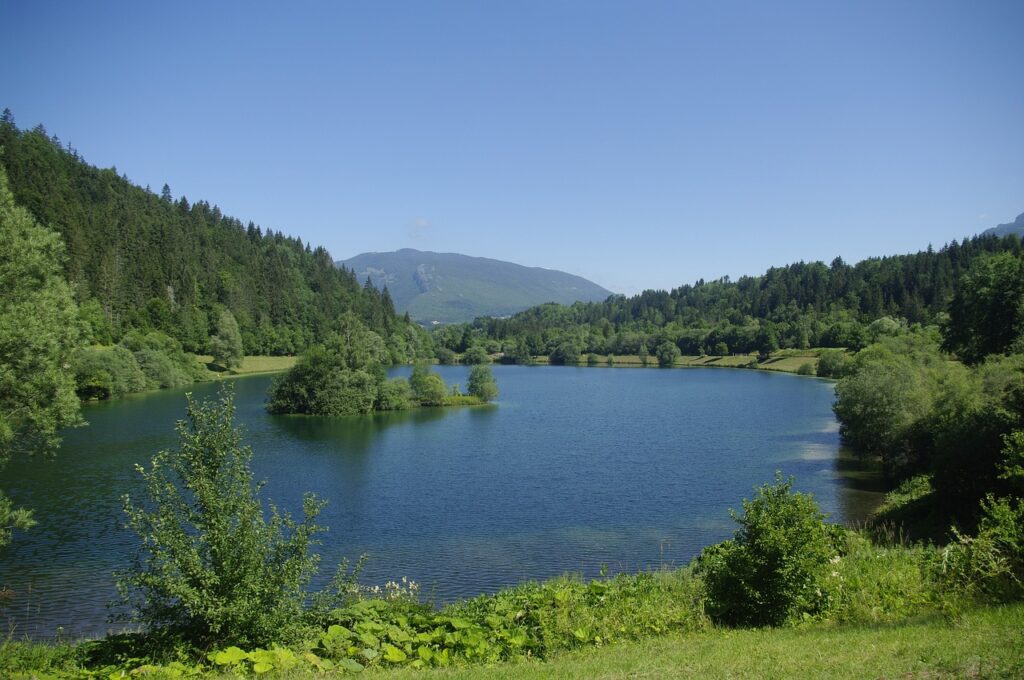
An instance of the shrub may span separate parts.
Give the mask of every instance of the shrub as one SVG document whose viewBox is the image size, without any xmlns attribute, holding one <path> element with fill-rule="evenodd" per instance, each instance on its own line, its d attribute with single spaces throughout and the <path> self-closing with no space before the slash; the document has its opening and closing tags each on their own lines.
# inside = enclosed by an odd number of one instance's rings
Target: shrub
<svg viewBox="0 0 1024 680">
<path fill-rule="evenodd" d="M 400 378 L 393 378 L 381 384 L 377 397 L 375 408 L 382 411 L 393 410 L 404 410 L 412 407 L 412 391 L 407 380 Z"/>
<path fill-rule="evenodd" d="M 928 612 L 933 603 L 933 583 L 930 576 L 929 564 L 936 552 L 936 548 L 916 546 L 883 547 L 875 545 L 864 534 L 846 531 L 842 556 L 833 558 L 827 572 L 822 590 L 827 598 L 827 618 L 838 623 L 874 624 L 899 622 Z"/>
<path fill-rule="evenodd" d="M 559 344 L 549 356 L 549 359 L 552 364 L 575 365 L 579 364 L 580 351 L 579 347 L 574 341 L 566 341 Z"/>
<path fill-rule="evenodd" d="M 424 406 L 440 406 L 444 404 L 448 394 L 448 389 L 440 375 L 432 371 L 425 364 L 418 364 L 413 369 L 409 382 L 415 400 Z"/>
<path fill-rule="evenodd" d="M 679 348 L 673 342 L 666 340 L 659 344 L 655 351 L 658 361 L 660 367 L 670 367 L 674 366 L 675 362 L 681 355 Z"/>
<path fill-rule="evenodd" d="M 122 346 L 107 347 L 89 347 L 78 350 L 71 359 L 76 379 L 76 391 L 82 399 L 105 399 L 148 389 L 151 384 L 132 353 Z"/>
<path fill-rule="evenodd" d="M 444 346 L 436 348 L 435 352 L 435 356 L 439 363 L 443 365 L 452 365 L 456 363 L 456 356 L 455 352 Z"/>
<path fill-rule="evenodd" d="M 981 502 L 981 518 L 976 536 L 965 535 L 954 529 L 956 540 L 943 550 L 936 571 L 941 588 L 947 596 L 943 604 L 949 609 L 957 610 L 966 601 L 977 599 L 1000 602 L 1024 598 L 1024 498 L 996 498 L 989 496 Z"/>
<path fill-rule="evenodd" d="M 476 345 L 467 349 L 462 358 L 462 363 L 469 365 L 484 364 L 491 363 L 490 357 L 484 348 L 478 345 Z"/>
<path fill-rule="evenodd" d="M 821 352 L 817 366 L 816 372 L 819 377 L 834 378 L 841 378 L 849 374 L 852 365 L 843 350 L 826 350 Z"/>
<path fill-rule="evenodd" d="M 321 529 L 313 523 L 322 506 L 311 494 L 304 498 L 301 524 L 270 506 L 268 522 L 250 471 L 251 450 L 241 445 L 240 432 L 233 426 L 234 406 L 231 391 L 225 391 L 218 402 L 197 403 L 188 398 L 187 420 L 178 423 L 179 449 L 157 453 L 148 469 L 137 467 L 144 481 L 146 501 L 143 506 L 123 497 L 129 525 L 143 541 L 130 568 L 118 574 L 118 588 L 131 610 L 130 618 L 151 628 L 164 628 L 193 644 L 262 644 L 293 639 L 307 595 L 304 588 L 316 570 L 318 556 L 307 554 L 315 533 Z"/>
<path fill-rule="evenodd" d="M 799 375 L 810 376 L 815 375 L 815 370 L 813 362 L 806 362 L 799 366 L 796 372 Z"/>
<path fill-rule="evenodd" d="M 493 401 L 498 395 L 498 390 L 496 382 L 489 367 L 483 366 L 474 366 L 470 372 L 468 384 L 468 394 L 477 397 L 486 402 Z"/>
<path fill-rule="evenodd" d="M 784 480 L 777 472 L 775 484 L 758 487 L 754 500 L 743 500 L 743 515 L 731 513 L 739 528 L 732 539 L 705 549 L 699 557 L 698 568 L 707 583 L 709 614 L 716 620 L 729 625 L 753 626 L 778 625 L 799 614 L 817 612 L 823 604 L 821 589 L 824 567 L 837 553 L 833 529 L 824 523 L 824 516 L 811 496 L 791 491 L 792 479 Z"/>
</svg>

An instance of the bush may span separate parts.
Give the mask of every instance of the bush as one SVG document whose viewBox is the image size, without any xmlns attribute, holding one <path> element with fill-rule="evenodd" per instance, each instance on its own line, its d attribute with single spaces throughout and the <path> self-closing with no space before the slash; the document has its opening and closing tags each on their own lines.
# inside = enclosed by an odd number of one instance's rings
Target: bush
<svg viewBox="0 0 1024 680">
<path fill-rule="evenodd" d="M 785 480 L 777 473 L 775 483 L 758 488 L 754 500 L 743 500 L 743 515 L 731 514 L 740 527 L 732 539 L 705 549 L 698 558 L 698 570 L 704 576 L 708 591 L 708 610 L 713 619 L 728 625 L 749 626 L 778 625 L 795 616 L 805 613 L 814 614 L 824 605 L 821 588 L 826 564 L 837 555 L 835 531 L 824 523 L 824 516 L 811 496 L 791 491 L 792 479 Z"/>
<path fill-rule="evenodd" d="M 225 391 L 218 402 L 197 403 L 188 398 L 187 420 L 178 423 L 179 448 L 156 454 L 149 469 L 138 468 L 145 485 L 146 502 L 141 505 L 123 497 L 129 525 L 143 541 L 131 567 L 118 575 L 118 588 L 131 610 L 130 619 L 153 629 L 164 629 L 195 645 L 224 644 L 258 645 L 294 640 L 306 597 L 305 586 L 316 570 L 318 556 L 307 554 L 315 533 L 321 529 L 313 523 L 322 506 L 311 494 L 304 498 L 302 523 L 296 522 L 270 505 L 268 521 L 250 470 L 251 450 L 241 445 L 241 436 L 233 424 L 234 406 L 231 391 Z"/>
<path fill-rule="evenodd" d="M 484 348 L 478 345 L 476 345 L 467 349 L 462 358 L 462 363 L 467 365 L 486 364 L 491 363 L 490 357 Z"/>
<path fill-rule="evenodd" d="M 71 359 L 76 379 L 76 391 L 81 399 L 105 399 L 148 389 L 153 386 L 143 372 L 133 354 L 122 346 L 112 347 L 89 347 L 78 350 Z"/>
<path fill-rule="evenodd" d="M 498 390 L 496 382 L 489 367 L 483 366 L 474 366 L 470 372 L 468 384 L 468 394 L 476 397 L 486 402 L 493 401 L 498 395 Z"/>
<path fill-rule="evenodd" d="M 883 547 L 875 545 L 863 534 L 847 531 L 841 557 L 832 559 L 822 589 L 828 601 L 827 618 L 837 623 L 878 624 L 899 622 L 926 613 L 932 608 L 934 592 L 929 565 L 937 550 L 931 547 Z"/>
<path fill-rule="evenodd" d="M 815 370 L 813 362 L 806 362 L 799 366 L 796 372 L 799 375 L 810 376 L 815 375 Z"/>
<path fill-rule="evenodd" d="M 440 375 L 432 371 L 425 364 L 417 364 L 413 369 L 409 382 L 415 400 L 422 406 L 440 406 L 445 404 L 448 393 L 448 389 Z"/>
<path fill-rule="evenodd" d="M 171 388 L 186 385 L 193 382 L 192 377 L 186 372 L 182 366 L 176 363 L 166 354 L 158 350 L 144 349 L 134 353 L 136 361 L 150 383 L 160 388 Z"/>
<path fill-rule="evenodd" d="M 549 356 L 549 360 L 552 364 L 575 365 L 579 364 L 580 352 L 579 346 L 574 342 L 570 341 L 566 341 L 559 344 L 553 352 Z"/>
<path fill-rule="evenodd" d="M 822 352 L 818 359 L 818 378 L 841 378 L 849 374 L 852 364 L 842 349 L 830 349 Z"/>
<path fill-rule="evenodd" d="M 381 384 L 377 397 L 375 408 L 382 411 L 408 409 L 412 407 L 412 391 L 407 380 L 400 378 L 393 378 Z"/>
<path fill-rule="evenodd" d="M 435 356 L 439 363 L 443 365 L 452 365 L 456 363 L 456 356 L 455 352 L 444 346 L 436 348 L 435 352 Z"/>
<path fill-rule="evenodd" d="M 675 343 L 666 340 L 659 344 L 655 351 L 658 361 L 660 367 L 670 367 L 674 366 L 676 360 L 682 355 Z"/>
<path fill-rule="evenodd" d="M 995 602 L 1006 602 L 1024 597 L 1024 498 L 996 498 L 990 496 L 981 502 L 981 518 L 976 536 L 967 536 L 954 529 L 955 541 L 943 550 L 937 568 L 938 580 L 947 597 L 944 603 L 948 609 L 957 609 L 967 602 L 977 599 Z"/>
</svg>

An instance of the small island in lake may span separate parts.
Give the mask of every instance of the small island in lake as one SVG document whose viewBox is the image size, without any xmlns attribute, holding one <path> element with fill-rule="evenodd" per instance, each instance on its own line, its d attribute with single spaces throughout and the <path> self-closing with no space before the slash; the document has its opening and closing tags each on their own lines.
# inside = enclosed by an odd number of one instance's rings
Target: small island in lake
<svg viewBox="0 0 1024 680">
<path fill-rule="evenodd" d="M 498 396 L 498 389 L 490 367 L 483 365 L 472 366 L 465 394 L 460 392 L 457 385 L 447 386 L 441 376 L 424 364 L 415 365 L 410 378 L 387 378 L 385 366 L 390 363 L 388 350 L 381 337 L 351 316 L 342 322 L 342 332 L 329 335 L 324 343 L 316 345 L 300 356 L 296 365 L 271 384 L 266 409 L 273 414 L 301 414 L 334 416 L 366 414 L 376 411 L 392 411 L 423 407 L 487 404 Z"/>
</svg>

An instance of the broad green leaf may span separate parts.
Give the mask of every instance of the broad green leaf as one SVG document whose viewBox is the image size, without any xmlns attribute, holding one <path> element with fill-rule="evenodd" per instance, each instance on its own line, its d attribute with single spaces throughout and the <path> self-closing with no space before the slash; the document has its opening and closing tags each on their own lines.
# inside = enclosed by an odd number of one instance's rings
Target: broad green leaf
<svg viewBox="0 0 1024 680">
<path fill-rule="evenodd" d="M 385 644 L 383 647 L 383 658 L 387 661 L 393 663 L 400 663 L 406 661 L 408 657 L 404 651 L 390 644 Z"/>
<path fill-rule="evenodd" d="M 244 651 L 236 646 L 231 646 L 223 650 L 214 653 L 211 659 L 215 664 L 223 666 L 231 666 L 236 665 L 248 658 L 248 654 Z"/>
<path fill-rule="evenodd" d="M 354 660 L 350 659 L 343 659 L 337 662 L 337 667 L 349 673 L 359 673 L 365 670 L 363 666 Z"/>
</svg>

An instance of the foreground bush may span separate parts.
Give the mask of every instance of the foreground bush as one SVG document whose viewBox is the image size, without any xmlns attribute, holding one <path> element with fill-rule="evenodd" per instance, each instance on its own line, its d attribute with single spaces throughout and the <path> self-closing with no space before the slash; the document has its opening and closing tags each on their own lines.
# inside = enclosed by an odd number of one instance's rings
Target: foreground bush
<svg viewBox="0 0 1024 680">
<path fill-rule="evenodd" d="M 791 491 L 792 479 L 784 480 L 777 474 L 775 484 L 758 487 L 754 500 L 743 500 L 743 515 L 731 514 L 740 527 L 732 539 L 705 549 L 698 558 L 698 569 L 705 579 L 708 592 L 707 610 L 714 620 L 728 625 L 747 626 L 779 625 L 796 615 L 817 613 L 825 605 L 822 589 L 825 565 L 838 556 L 836 545 L 838 528 L 831 528 L 824 523 L 824 516 L 811 496 Z"/>
<path fill-rule="evenodd" d="M 947 595 L 947 604 L 955 607 L 969 601 L 1007 602 L 1024 598 L 1024 498 L 995 498 L 990 496 L 981 503 L 981 517 L 976 536 L 968 536 L 954 530 L 956 540 L 942 551 L 937 573 L 940 584 Z"/>
<path fill-rule="evenodd" d="M 294 641 L 307 597 L 305 586 L 316 570 L 318 557 L 307 552 L 319 527 L 313 523 L 322 505 L 310 495 L 303 500 L 303 520 L 297 523 L 271 505 L 268 521 L 249 467 L 252 450 L 241 445 L 240 434 L 233 424 L 234 407 L 231 392 L 226 392 L 217 403 L 196 403 L 189 398 L 186 421 L 178 422 L 179 449 L 157 453 L 148 469 L 137 467 L 145 483 L 146 498 L 141 504 L 125 496 L 124 500 L 129 526 L 139 535 L 142 544 L 130 568 L 119 575 L 118 587 L 131 610 L 130 618 L 154 631 L 167 632 L 194 645 L 223 644 L 264 645 L 274 642 Z"/>
</svg>

